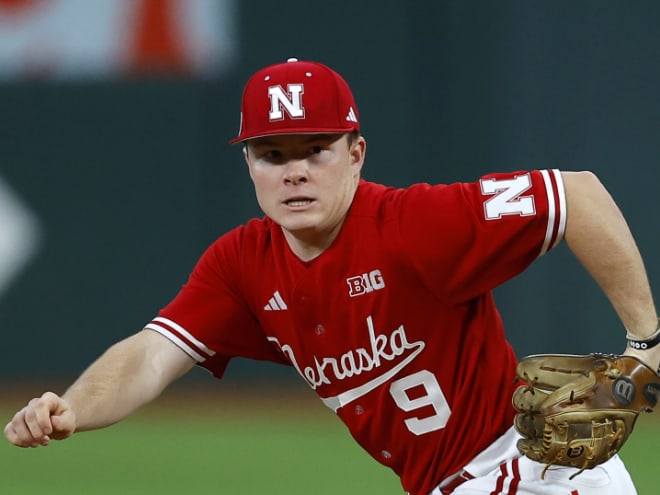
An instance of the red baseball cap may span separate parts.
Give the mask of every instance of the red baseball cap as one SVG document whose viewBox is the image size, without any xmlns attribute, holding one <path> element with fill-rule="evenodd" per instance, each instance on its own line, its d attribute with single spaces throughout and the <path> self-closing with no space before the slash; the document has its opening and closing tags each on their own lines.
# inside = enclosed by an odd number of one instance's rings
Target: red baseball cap
<svg viewBox="0 0 660 495">
<path fill-rule="evenodd" d="M 358 111 L 351 91 L 345 80 L 335 71 L 320 63 L 303 61 L 292 58 L 286 62 L 269 66 L 255 73 L 247 82 L 242 97 L 240 131 L 236 138 L 229 142 L 233 144 L 257 137 L 280 134 L 348 133 L 359 130 Z"/>
</svg>

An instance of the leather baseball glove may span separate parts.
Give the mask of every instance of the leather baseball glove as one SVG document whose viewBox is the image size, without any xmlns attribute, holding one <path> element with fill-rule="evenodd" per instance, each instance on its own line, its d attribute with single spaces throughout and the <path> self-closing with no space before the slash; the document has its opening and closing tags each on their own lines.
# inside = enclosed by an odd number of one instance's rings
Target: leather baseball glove
<svg viewBox="0 0 660 495">
<path fill-rule="evenodd" d="M 636 358 L 630 356 L 595 354 L 579 356 L 575 355 L 548 355 L 530 356 L 521 360 L 517 369 L 517 377 L 527 384 L 518 387 L 513 396 L 513 404 L 518 413 L 515 418 L 515 427 L 522 436 L 517 445 L 522 454 L 536 461 L 546 464 L 543 477 L 550 466 L 559 465 L 580 468 L 572 477 L 609 459 L 620 449 L 631 433 L 640 412 L 651 412 L 660 395 L 660 377 L 650 368 Z"/>
</svg>

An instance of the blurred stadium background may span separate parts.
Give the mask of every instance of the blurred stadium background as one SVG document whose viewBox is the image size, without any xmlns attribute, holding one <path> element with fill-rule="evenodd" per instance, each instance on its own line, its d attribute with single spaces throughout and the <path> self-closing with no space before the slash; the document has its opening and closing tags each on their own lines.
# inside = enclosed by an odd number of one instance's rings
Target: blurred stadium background
<svg viewBox="0 0 660 495">
<path fill-rule="evenodd" d="M 660 242 L 657 197 L 659 171 L 660 3 L 653 1 L 537 1 L 513 0 L 334 2 L 239 0 L 0 0 L 0 326 L 0 411 L 5 419 L 28 398 L 49 388 L 60 390 L 110 344 L 140 328 L 177 292 L 200 253 L 221 233 L 259 213 L 239 149 L 226 143 L 237 131 L 242 84 L 255 69 L 293 56 L 328 63 L 344 75 L 354 90 L 369 146 L 365 177 L 394 185 L 471 180 L 490 171 L 553 167 L 596 171 L 619 202 L 647 260 L 652 285 L 659 291 L 660 267 L 655 258 Z M 42 450 L 22 451 L 0 442 L 0 494 L 28 494 L 48 488 L 51 493 L 183 493 L 197 489 L 232 494 L 274 493 L 401 493 L 396 480 L 357 449 L 342 427 L 287 368 L 237 360 L 221 383 L 197 371 L 173 386 L 163 398 L 123 424 Z M 620 352 L 624 333 L 604 297 L 563 246 L 496 293 L 512 343 L 519 355 L 542 352 Z M 660 423 L 646 417 L 624 453 L 640 484 L 640 495 L 654 494 L 651 444 L 660 436 Z"/>
</svg>

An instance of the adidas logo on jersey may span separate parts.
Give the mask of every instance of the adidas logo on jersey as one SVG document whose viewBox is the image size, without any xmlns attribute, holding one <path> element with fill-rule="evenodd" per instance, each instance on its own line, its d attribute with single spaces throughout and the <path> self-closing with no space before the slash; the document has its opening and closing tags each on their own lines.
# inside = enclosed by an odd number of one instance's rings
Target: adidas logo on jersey
<svg viewBox="0 0 660 495">
<path fill-rule="evenodd" d="M 288 307 L 281 296 L 279 291 L 275 291 L 275 292 L 268 302 L 264 307 L 264 310 L 269 311 L 276 311 L 287 310 Z"/>
</svg>

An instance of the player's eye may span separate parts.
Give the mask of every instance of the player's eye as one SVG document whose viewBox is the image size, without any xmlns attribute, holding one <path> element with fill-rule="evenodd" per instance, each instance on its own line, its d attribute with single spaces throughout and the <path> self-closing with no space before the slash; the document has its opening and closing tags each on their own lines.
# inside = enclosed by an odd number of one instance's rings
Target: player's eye
<svg viewBox="0 0 660 495">
<path fill-rule="evenodd" d="M 277 150 L 269 150 L 265 152 L 264 152 L 262 156 L 268 160 L 271 161 L 278 161 L 282 159 L 283 155 L 281 151 Z"/>
<path fill-rule="evenodd" d="M 321 146 L 313 146 L 311 149 L 311 153 L 314 154 L 318 154 L 322 152 L 324 148 Z"/>
</svg>

